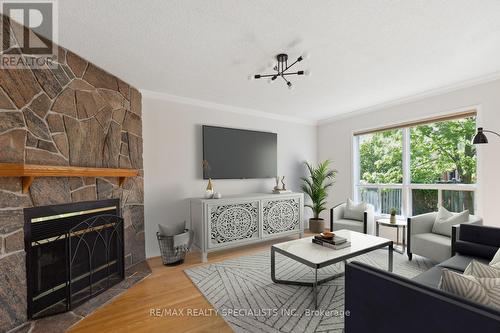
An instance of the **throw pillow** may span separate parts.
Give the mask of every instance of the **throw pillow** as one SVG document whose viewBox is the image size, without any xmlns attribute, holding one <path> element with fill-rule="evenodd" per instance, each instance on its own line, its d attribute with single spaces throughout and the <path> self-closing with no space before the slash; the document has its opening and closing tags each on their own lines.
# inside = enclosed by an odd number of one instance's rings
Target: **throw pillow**
<svg viewBox="0 0 500 333">
<path fill-rule="evenodd" d="M 492 306 L 490 298 L 482 284 L 477 281 L 477 279 L 472 276 L 466 275 L 461 274 L 447 269 L 443 269 L 441 279 L 438 287 L 443 290 L 447 292 L 455 294 L 484 305 Z"/>
<path fill-rule="evenodd" d="M 487 265 L 476 260 L 472 260 L 468 266 L 466 268 L 463 274 L 466 275 L 470 275 L 475 277 L 476 278 L 500 278 L 500 269 Z"/>
<path fill-rule="evenodd" d="M 472 277 L 482 286 L 490 300 L 490 305 L 494 307 L 500 308 L 500 270 L 475 260 L 472 260 L 465 270 L 463 275 Z"/>
<path fill-rule="evenodd" d="M 174 225 L 166 225 L 158 224 L 159 232 L 160 235 L 165 236 L 172 236 L 184 233 L 185 227 L 185 222 L 181 222 L 183 223 L 178 223 Z"/>
<path fill-rule="evenodd" d="M 498 268 L 500 269 L 500 248 L 499 248 L 495 255 L 489 264 L 489 265 L 493 267 Z"/>
<path fill-rule="evenodd" d="M 490 306 L 500 309 L 500 278 L 476 278 L 476 279 L 481 285 L 485 291 L 490 300 Z"/>
<path fill-rule="evenodd" d="M 458 224 L 467 222 L 469 219 L 469 212 L 470 211 L 466 210 L 460 213 L 454 213 L 450 212 L 443 207 L 439 207 L 438 213 L 432 229 L 432 233 L 439 234 L 446 236 L 451 237 L 452 231 L 452 226 Z"/>
<path fill-rule="evenodd" d="M 349 219 L 353 220 L 364 221 L 364 212 L 365 212 L 367 208 L 367 204 L 363 202 L 359 203 L 356 203 L 350 199 L 347 199 L 346 208 L 345 206 L 344 213 L 344 219 Z"/>
<path fill-rule="evenodd" d="M 190 240 L 190 232 L 188 231 L 183 233 L 175 235 L 173 238 L 173 244 L 174 248 L 182 247 L 183 248 L 187 248 L 189 244 Z"/>
</svg>

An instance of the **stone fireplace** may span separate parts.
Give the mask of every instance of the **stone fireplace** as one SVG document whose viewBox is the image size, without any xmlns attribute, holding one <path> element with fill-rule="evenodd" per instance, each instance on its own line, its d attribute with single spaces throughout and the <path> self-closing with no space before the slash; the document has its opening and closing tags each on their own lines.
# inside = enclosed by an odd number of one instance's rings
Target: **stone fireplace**
<svg viewBox="0 0 500 333">
<path fill-rule="evenodd" d="M 119 206 L 123 219 L 124 267 L 129 267 L 145 259 L 144 237 L 142 135 L 141 95 L 138 90 L 116 77 L 68 50 L 58 46 L 57 68 L 46 68 L 0 69 L 0 163 L 10 163 L 64 166 L 139 169 L 139 176 L 126 179 L 121 187 L 117 178 L 99 177 L 43 177 L 35 178 L 27 193 L 22 193 L 22 180 L 18 177 L 0 177 L 0 332 L 7 331 L 27 322 L 27 299 L 26 256 L 24 240 L 24 208 L 102 200 L 119 199 Z M 16 25 L 0 14 L 2 27 L 0 34 Z M 0 52 L 6 51 L 3 44 Z"/>
</svg>

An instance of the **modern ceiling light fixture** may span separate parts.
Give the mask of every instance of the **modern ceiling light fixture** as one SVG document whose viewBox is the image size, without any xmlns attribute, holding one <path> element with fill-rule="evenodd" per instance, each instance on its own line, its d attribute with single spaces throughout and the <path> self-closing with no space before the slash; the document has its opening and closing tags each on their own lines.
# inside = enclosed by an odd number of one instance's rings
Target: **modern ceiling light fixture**
<svg viewBox="0 0 500 333">
<path fill-rule="evenodd" d="M 286 83 L 289 89 L 292 89 L 293 85 L 289 80 L 287 80 L 286 76 L 295 75 L 310 75 L 309 71 L 300 70 L 295 72 L 289 72 L 290 68 L 294 66 L 296 63 L 300 62 L 306 58 L 306 56 L 300 56 L 292 63 L 288 66 L 288 55 L 283 53 L 276 55 L 277 64 L 272 69 L 277 73 L 269 74 L 257 74 L 252 78 L 257 79 L 268 78 L 270 83 L 274 81 L 280 76 Z"/>
</svg>

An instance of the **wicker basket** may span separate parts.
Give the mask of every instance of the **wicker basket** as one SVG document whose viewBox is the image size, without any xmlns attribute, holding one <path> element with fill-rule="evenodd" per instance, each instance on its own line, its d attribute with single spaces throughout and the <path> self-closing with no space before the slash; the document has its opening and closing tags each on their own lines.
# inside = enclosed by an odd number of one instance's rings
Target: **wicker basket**
<svg viewBox="0 0 500 333">
<path fill-rule="evenodd" d="M 192 230 L 187 230 L 186 228 L 185 233 L 188 233 L 189 240 L 187 245 L 181 246 L 175 246 L 174 243 L 175 243 L 174 238 L 180 235 L 172 236 L 164 236 L 159 234 L 159 232 L 156 233 L 159 245 L 162 261 L 164 265 L 179 264 L 183 262 L 185 257 L 191 246 L 193 241 L 193 236 L 194 234 Z"/>
</svg>

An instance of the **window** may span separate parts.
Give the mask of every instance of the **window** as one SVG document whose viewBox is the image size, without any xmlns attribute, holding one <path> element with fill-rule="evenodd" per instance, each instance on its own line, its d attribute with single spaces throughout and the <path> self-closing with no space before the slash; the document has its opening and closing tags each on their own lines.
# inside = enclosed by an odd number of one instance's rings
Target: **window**
<svg viewBox="0 0 500 333">
<path fill-rule="evenodd" d="M 476 151 L 472 142 L 476 127 L 475 112 L 439 119 L 429 122 L 421 122 L 374 132 L 355 134 L 355 191 L 358 199 L 371 203 L 379 214 L 389 214 L 391 209 L 395 208 L 398 215 L 410 216 L 433 211 L 440 205 L 451 211 L 457 212 L 467 209 L 473 214 L 476 183 Z"/>
</svg>

